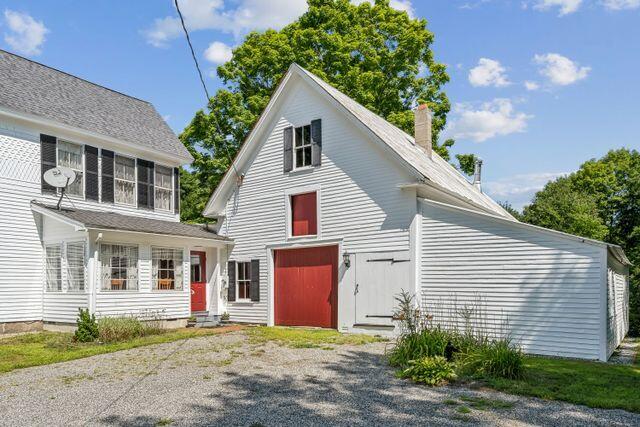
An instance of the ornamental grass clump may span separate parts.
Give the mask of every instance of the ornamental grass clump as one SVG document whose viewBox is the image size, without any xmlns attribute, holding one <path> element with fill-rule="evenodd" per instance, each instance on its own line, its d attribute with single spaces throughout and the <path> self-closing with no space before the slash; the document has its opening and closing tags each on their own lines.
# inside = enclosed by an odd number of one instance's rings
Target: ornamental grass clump
<svg viewBox="0 0 640 427">
<path fill-rule="evenodd" d="M 520 349 L 512 345 L 509 339 L 500 339 L 475 347 L 470 348 L 456 357 L 456 361 L 460 372 L 472 376 L 482 376 L 498 378 L 515 379 L 523 378 L 524 370 L 524 355 Z"/>
<path fill-rule="evenodd" d="M 398 375 L 402 378 L 409 378 L 418 383 L 422 383 L 432 386 L 437 386 L 456 379 L 456 375 L 454 365 L 445 358 L 441 356 L 423 357 L 416 360 L 412 360 L 408 362 L 408 367 L 398 372 Z"/>
<path fill-rule="evenodd" d="M 163 331 L 155 321 L 143 322 L 133 317 L 105 317 L 98 320 L 98 337 L 101 342 L 108 343 L 127 341 L 133 339 L 150 335 L 158 334 Z"/>
</svg>

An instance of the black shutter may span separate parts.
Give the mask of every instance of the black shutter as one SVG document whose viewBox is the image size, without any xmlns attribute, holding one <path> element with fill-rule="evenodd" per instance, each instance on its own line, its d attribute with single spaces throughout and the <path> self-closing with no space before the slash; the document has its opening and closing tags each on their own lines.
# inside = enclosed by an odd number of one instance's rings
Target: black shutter
<svg viewBox="0 0 640 427">
<path fill-rule="evenodd" d="M 41 187 L 42 193 L 47 192 L 56 193 L 56 188 L 51 186 L 44 181 L 44 174 L 46 171 L 56 167 L 57 152 L 57 142 L 56 137 L 44 134 L 40 134 L 41 150 Z"/>
<path fill-rule="evenodd" d="M 89 200 L 99 201 L 98 162 L 98 148 L 86 145 L 85 146 L 86 179 L 85 183 L 86 197 Z"/>
<path fill-rule="evenodd" d="M 322 138 L 321 119 L 311 120 L 311 151 L 312 149 L 311 162 L 312 166 L 321 166 Z"/>
<path fill-rule="evenodd" d="M 251 301 L 255 301 L 256 302 L 260 301 L 260 265 L 259 260 L 251 260 L 250 281 L 250 297 Z"/>
<path fill-rule="evenodd" d="M 283 134 L 284 132 L 284 151 L 283 149 L 284 172 L 290 172 L 293 168 L 293 127 L 291 126 L 284 129 Z"/>
<path fill-rule="evenodd" d="M 236 261 L 228 261 L 228 280 L 229 278 L 227 299 L 230 303 L 236 300 Z"/>
<path fill-rule="evenodd" d="M 174 213 L 179 214 L 180 212 L 180 184 L 179 186 L 180 175 L 179 168 L 175 168 L 173 169 L 174 179 Z"/>
<path fill-rule="evenodd" d="M 101 151 L 101 201 L 104 203 L 114 203 L 114 153 L 115 152 L 103 149 Z"/>
<path fill-rule="evenodd" d="M 140 159 L 137 159 L 137 169 L 138 181 L 137 186 L 138 208 L 154 210 L 154 164 L 153 162 Z"/>
</svg>

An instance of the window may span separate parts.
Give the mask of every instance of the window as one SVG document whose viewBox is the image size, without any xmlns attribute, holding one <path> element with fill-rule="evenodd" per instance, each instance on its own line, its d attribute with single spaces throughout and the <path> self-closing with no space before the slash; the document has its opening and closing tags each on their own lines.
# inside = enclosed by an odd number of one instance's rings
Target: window
<svg viewBox="0 0 640 427">
<path fill-rule="evenodd" d="M 58 166 L 67 167 L 75 171 L 76 175 L 76 179 L 66 190 L 67 194 L 83 197 L 84 195 L 83 172 L 83 147 L 80 145 L 58 140 L 58 159 L 57 164 Z"/>
<path fill-rule="evenodd" d="M 251 270 L 251 262 L 237 262 L 237 272 L 236 276 L 237 288 L 237 299 L 240 300 L 246 299 L 250 299 Z"/>
<path fill-rule="evenodd" d="M 57 244 L 53 245 L 45 245 L 46 269 L 46 285 L 48 291 L 62 291 L 61 266 L 61 244 Z"/>
<path fill-rule="evenodd" d="M 183 290 L 183 250 L 178 248 L 162 248 L 152 247 L 153 286 L 153 290 Z"/>
<path fill-rule="evenodd" d="M 311 125 L 307 125 L 295 128 L 294 149 L 294 160 L 295 168 L 299 168 L 311 166 L 312 162 L 311 133 Z"/>
<path fill-rule="evenodd" d="M 68 286 L 67 290 L 72 291 L 83 291 L 85 287 L 85 267 L 84 263 L 85 259 L 85 243 L 83 242 L 66 243 L 67 282 Z"/>
<path fill-rule="evenodd" d="M 291 236 L 298 236 L 317 235 L 317 196 L 315 191 L 310 193 L 292 195 L 290 200 L 291 212 Z"/>
<path fill-rule="evenodd" d="M 130 245 L 108 244 L 101 244 L 100 256 L 102 271 L 102 290 L 136 290 L 138 286 L 138 247 Z"/>
<path fill-rule="evenodd" d="M 203 281 L 202 267 L 201 263 L 201 259 L 200 255 L 194 255 L 193 253 L 190 257 L 191 276 L 191 281 L 197 283 L 202 283 Z"/>
<path fill-rule="evenodd" d="M 155 170 L 155 207 L 158 209 L 171 211 L 171 206 L 173 189 L 172 176 L 172 169 L 167 167 L 156 165 Z"/>
<path fill-rule="evenodd" d="M 135 205 L 136 172 L 135 159 L 125 157 L 116 155 L 115 160 L 114 178 L 115 182 L 115 202 L 118 203 L 130 205 Z"/>
</svg>

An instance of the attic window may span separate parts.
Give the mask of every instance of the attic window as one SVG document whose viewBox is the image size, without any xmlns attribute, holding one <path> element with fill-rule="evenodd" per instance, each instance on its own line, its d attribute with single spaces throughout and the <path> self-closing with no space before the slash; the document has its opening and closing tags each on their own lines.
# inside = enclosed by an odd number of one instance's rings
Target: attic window
<svg viewBox="0 0 640 427">
<path fill-rule="evenodd" d="M 307 167 L 312 165 L 311 129 L 311 125 L 306 125 L 295 128 L 295 138 L 294 149 L 295 169 L 300 168 Z"/>
</svg>

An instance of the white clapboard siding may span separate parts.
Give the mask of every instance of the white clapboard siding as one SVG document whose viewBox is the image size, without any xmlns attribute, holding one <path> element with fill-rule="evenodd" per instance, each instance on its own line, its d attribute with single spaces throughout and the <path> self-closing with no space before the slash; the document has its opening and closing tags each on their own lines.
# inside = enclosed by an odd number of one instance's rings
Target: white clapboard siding
<svg viewBox="0 0 640 427">
<path fill-rule="evenodd" d="M 615 349 L 619 346 L 629 329 L 629 273 L 628 268 L 619 263 L 616 259 L 609 254 L 608 261 L 607 290 L 607 354 L 611 355 Z"/>
<path fill-rule="evenodd" d="M 43 321 L 48 322 L 75 323 L 77 319 L 79 308 L 88 308 L 89 300 L 89 295 L 86 293 L 79 293 L 45 292 L 44 296 L 43 313 Z"/>
<path fill-rule="evenodd" d="M 265 125 L 271 127 L 264 135 L 257 152 L 245 175 L 242 186 L 230 197 L 225 210 L 226 217 L 221 228 L 221 233 L 234 239 L 235 245 L 229 257 L 234 260 L 260 259 L 260 303 L 229 303 L 227 308 L 232 320 L 263 323 L 267 321 L 267 246 L 286 242 L 285 205 L 285 190 L 308 186 L 320 186 L 320 226 L 322 239 L 343 239 L 343 249 L 350 252 L 397 251 L 409 249 L 409 225 L 415 213 L 415 196 L 396 187 L 412 179 L 405 170 L 388 160 L 389 155 L 357 129 L 304 82 L 298 80 L 279 111 L 275 115 L 277 122 Z M 318 118 L 322 119 L 322 167 L 283 174 L 283 129 L 288 126 L 305 125 Z"/>
<path fill-rule="evenodd" d="M 38 320 L 42 319 L 43 270 L 42 247 L 38 233 L 39 221 L 30 210 L 30 201 L 40 193 L 39 160 L 40 146 L 33 135 L 19 134 L 24 140 L 12 136 L 18 134 L 0 124 L 0 323 L 7 322 Z"/>
<path fill-rule="evenodd" d="M 435 320 L 446 325 L 464 327 L 462 312 L 472 308 L 471 321 L 495 336 L 508 335 L 528 353 L 595 359 L 601 358 L 602 304 L 602 261 L 605 248 L 527 226 L 429 202 L 421 202 L 422 215 L 421 234 L 421 302 L 434 316 Z"/>
</svg>

